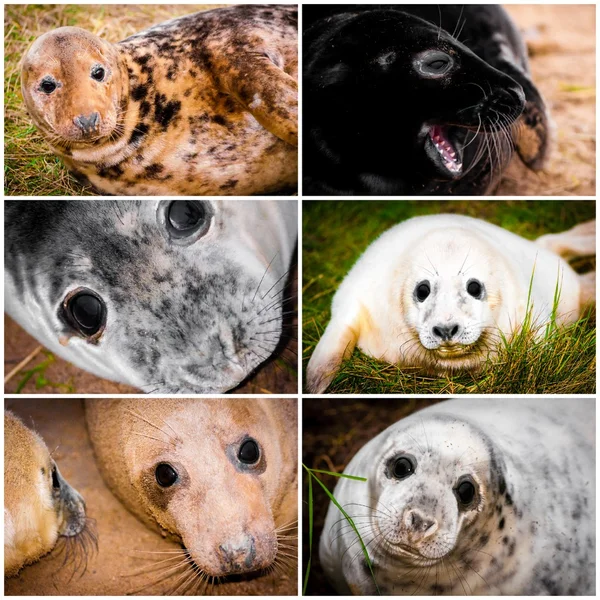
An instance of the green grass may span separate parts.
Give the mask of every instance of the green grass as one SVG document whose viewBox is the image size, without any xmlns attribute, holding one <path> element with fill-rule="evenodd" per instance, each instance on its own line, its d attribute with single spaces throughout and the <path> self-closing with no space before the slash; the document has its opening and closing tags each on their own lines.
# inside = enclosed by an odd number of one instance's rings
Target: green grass
<svg viewBox="0 0 600 600">
<path fill-rule="evenodd" d="M 542 234 L 563 231 L 583 221 L 595 218 L 595 203 L 587 201 L 350 201 L 303 202 L 303 363 L 304 369 L 330 317 L 331 300 L 340 283 L 357 259 L 377 236 L 397 223 L 415 215 L 453 212 L 485 219 L 529 239 L 534 239 Z M 466 393 L 568 393 L 595 393 L 596 349 L 595 318 L 588 315 L 575 324 L 566 328 L 549 330 L 540 340 L 534 341 L 534 332 L 528 326 L 506 346 L 502 348 L 498 357 L 481 374 L 464 374 L 448 377 L 425 377 L 413 369 L 404 369 L 367 357 L 358 350 L 344 363 L 327 391 L 331 393 L 357 393 L 368 394 L 407 393 L 457 394 Z M 589 261 L 585 265 L 581 260 L 579 266 L 589 267 Z"/>
<path fill-rule="evenodd" d="M 20 378 L 15 393 L 20 394 L 26 386 L 29 381 L 33 378 L 35 385 L 35 389 L 38 390 L 48 386 L 58 390 L 62 393 L 76 393 L 72 381 L 65 383 L 54 382 L 48 379 L 46 371 L 56 360 L 54 356 L 51 352 L 44 350 L 42 353 L 46 356 L 45 360 L 30 369 L 19 372 Z"/>
<path fill-rule="evenodd" d="M 4 131 L 5 140 L 4 185 L 4 195 L 19 196 L 94 195 L 90 187 L 85 187 L 72 177 L 59 158 L 55 156 L 31 122 L 22 99 L 20 85 L 20 61 L 32 42 L 43 33 L 62 26 L 79 26 L 112 42 L 116 42 L 148 27 L 174 17 L 213 7 L 217 5 L 80 5 L 74 4 L 52 5 L 36 5 L 17 4 L 5 6 L 4 109 L 5 122 Z"/>
</svg>

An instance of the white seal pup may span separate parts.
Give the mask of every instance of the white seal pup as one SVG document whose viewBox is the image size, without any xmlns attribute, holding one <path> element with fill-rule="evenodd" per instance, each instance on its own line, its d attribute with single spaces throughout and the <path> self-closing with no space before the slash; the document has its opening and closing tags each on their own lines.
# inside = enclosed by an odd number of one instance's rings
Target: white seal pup
<svg viewBox="0 0 600 600">
<path fill-rule="evenodd" d="M 281 338 L 285 283 L 296 243 L 297 223 L 297 201 L 172 200 L 104 201 L 79 201 L 5 202 L 5 310 L 11 317 L 48 349 L 79 367 L 104 378 L 134 386 L 146 392 L 181 393 L 221 393 L 236 387 L 275 351 Z"/>
<path fill-rule="evenodd" d="M 142 399 L 86 400 L 86 420 L 98 467 L 108 486 L 127 508 L 153 529 L 172 537 L 183 545 L 181 568 L 214 577 L 251 572 L 260 572 L 281 560 L 280 554 L 290 555 L 289 537 L 297 519 L 297 402 L 289 399 L 181 399 L 161 399 Z"/>
<path fill-rule="evenodd" d="M 390 595 L 595 595 L 595 400 L 567 398 L 561 399 L 537 399 L 451 400 L 436 404 L 397 422 L 367 443 L 348 464 L 344 473 L 367 478 L 367 483 L 340 479 L 333 495 L 354 520 L 368 550 L 379 592 Z M 330 504 L 320 543 L 320 559 L 326 574 L 339 592 L 372 595 L 377 591 L 356 536 L 336 506 Z"/>
<path fill-rule="evenodd" d="M 77 537 L 86 527 L 85 502 L 79 493 L 69 485 L 61 475 L 44 442 L 38 434 L 25 426 L 13 413 L 6 411 L 4 417 L 4 565 L 5 578 L 16 575 L 23 566 L 33 563 L 53 549 L 60 536 Z"/>
<path fill-rule="evenodd" d="M 370 245 L 344 279 L 333 299 L 331 320 L 312 355 L 307 368 L 307 385 L 310 392 L 321 393 L 327 388 L 344 358 L 349 357 L 356 345 L 368 356 L 403 367 L 418 367 L 429 374 L 440 375 L 463 370 L 477 371 L 494 354 L 503 336 L 508 340 L 520 328 L 529 313 L 536 327 L 551 322 L 561 325 L 576 322 L 584 306 L 595 301 L 595 273 L 579 276 L 555 251 L 565 254 L 595 255 L 595 223 L 584 224 L 564 234 L 543 239 L 537 244 L 482 220 L 460 215 L 442 214 L 412 218 L 391 228 Z"/>
</svg>

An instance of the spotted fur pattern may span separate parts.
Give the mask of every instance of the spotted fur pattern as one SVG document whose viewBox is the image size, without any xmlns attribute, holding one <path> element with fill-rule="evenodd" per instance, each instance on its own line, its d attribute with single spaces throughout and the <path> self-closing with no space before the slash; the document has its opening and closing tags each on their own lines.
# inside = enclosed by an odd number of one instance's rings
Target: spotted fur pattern
<svg viewBox="0 0 600 600">
<path fill-rule="evenodd" d="M 499 400 L 452 400 L 430 407 L 394 424 L 365 445 L 350 462 L 344 473 L 368 478 L 366 484 L 341 478 L 333 495 L 355 520 L 372 560 L 375 580 L 381 594 L 404 595 L 587 595 L 595 593 L 595 411 L 594 400 L 557 399 Z M 377 590 L 355 535 L 335 506 L 330 505 L 320 544 L 320 558 L 327 574 L 340 593 L 374 594 Z M 476 482 L 476 497 L 472 504 L 462 507 L 456 493 L 457 485 L 466 475 Z M 402 479 L 393 476 L 389 465 L 399 456 L 411 455 L 415 466 L 413 475 Z M 419 529 L 424 520 L 430 528 L 426 537 Z M 407 519 L 407 515 L 418 511 L 420 519 Z"/>
<path fill-rule="evenodd" d="M 236 386 L 274 352 L 281 335 L 283 290 L 296 236 L 296 203 L 283 201 L 212 201 L 213 219 L 208 233 L 191 245 L 178 245 L 168 239 L 158 217 L 165 201 L 71 201 L 19 202 L 6 203 L 5 306 L 8 314 L 47 347 L 70 362 L 97 375 L 136 386 L 146 392 L 223 392 Z M 80 337 L 65 320 L 61 307 L 67 294 L 78 288 L 88 288 L 100 296 L 107 306 L 106 330 L 96 342 Z"/>
<path fill-rule="evenodd" d="M 56 152 L 76 175 L 103 193 L 118 195 L 241 195 L 279 192 L 294 189 L 297 173 L 297 7 L 290 5 L 239 5 L 197 13 L 172 20 L 150 28 L 113 46 L 79 28 L 60 28 L 39 38 L 26 55 L 22 72 L 23 93 L 30 116 Z M 79 114 L 89 115 L 96 111 L 100 114 L 99 134 L 87 139 L 64 137 Z M 109 70 L 105 83 L 90 82 L 89 71 L 92 62 L 99 62 Z M 61 86 L 48 97 L 38 90 L 41 79 L 51 73 Z M 108 132 L 101 127 L 109 121 Z"/>
</svg>

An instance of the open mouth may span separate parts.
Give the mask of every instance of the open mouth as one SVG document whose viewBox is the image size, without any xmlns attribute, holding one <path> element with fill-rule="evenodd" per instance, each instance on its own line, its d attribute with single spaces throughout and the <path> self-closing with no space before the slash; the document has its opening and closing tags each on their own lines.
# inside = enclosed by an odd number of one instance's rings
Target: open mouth
<svg viewBox="0 0 600 600">
<path fill-rule="evenodd" d="M 426 140 L 426 152 L 430 158 L 442 173 L 449 176 L 454 179 L 459 177 L 463 171 L 461 147 L 451 134 L 450 128 L 439 125 L 431 125 L 428 130 Z"/>
</svg>

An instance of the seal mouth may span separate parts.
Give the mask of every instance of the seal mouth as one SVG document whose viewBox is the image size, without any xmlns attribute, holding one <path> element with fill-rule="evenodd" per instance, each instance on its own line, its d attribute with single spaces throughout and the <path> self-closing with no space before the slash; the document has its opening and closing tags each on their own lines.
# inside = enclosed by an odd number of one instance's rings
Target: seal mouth
<svg viewBox="0 0 600 600">
<path fill-rule="evenodd" d="M 425 152 L 441 174 L 452 179 L 457 179 L 463 174 L 463 167 L 462 146 L 461 146 L 449 127 L 435 124 L 428 127 L 425 143 Z"/>
<path fill-rule="evenodd" d="M 441 355 L 445 358 L 459 357 L 464 355 L 468 353 L 471 349 L 471 345 L 461 345 L 456 344 L 452 345 L 444 345 L 437 348 L 433 351 Z"/>
</svg>

